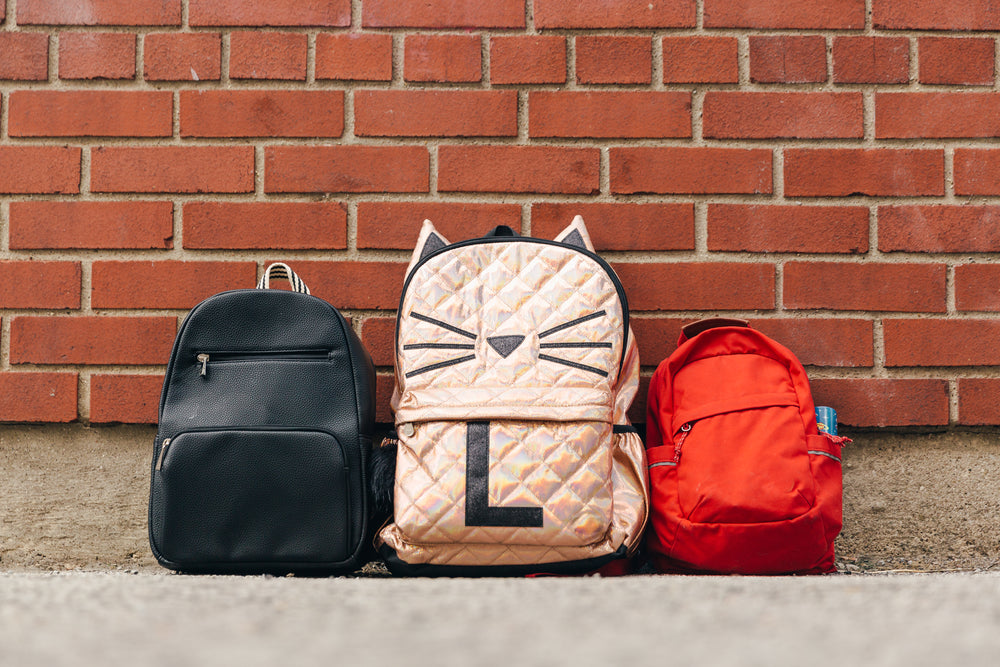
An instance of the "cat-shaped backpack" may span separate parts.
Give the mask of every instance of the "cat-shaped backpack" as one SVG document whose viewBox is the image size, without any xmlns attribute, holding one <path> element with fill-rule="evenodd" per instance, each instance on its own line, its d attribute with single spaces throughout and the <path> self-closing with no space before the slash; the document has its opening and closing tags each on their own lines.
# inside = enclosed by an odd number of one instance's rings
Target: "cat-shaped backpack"
<svg viewBox="0 0 1000 667">
<path fill-rule="evenodd" d="M 483 238 L 450 244 L 425 220 L 407 273 L 397 317 L 395 359 L 396 383 L 392 401 L 398 438 L 395 471 L 393 520 L 378 535 L 381 553 L 393 573 L 449 576 L 588 572 L 631 554 L 639 542 L 648 515 L 644 447 L 625 415 L 638 389 L 639 362 L 623 288 L 611 267 L 595 254 L 580 216 L 553 241 L 522 237 L 502 225 Z"/>
</svg>

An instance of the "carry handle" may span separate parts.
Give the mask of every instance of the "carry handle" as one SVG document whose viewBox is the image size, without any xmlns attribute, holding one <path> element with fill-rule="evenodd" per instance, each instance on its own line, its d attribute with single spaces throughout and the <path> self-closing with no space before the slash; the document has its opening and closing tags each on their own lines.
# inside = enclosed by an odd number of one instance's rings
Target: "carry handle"
<svg viewBox="0 0 1000 667">
<path fill-rule="evenodd" d="M 520 234 L 518 233 L 509 226 L 505 225 L 499 225 L 486 234 L 484 238 L 507 237 L 520 237 Z"/>
<path fill-rule="evenodd" d="M 716 317 L 703 319 L 689 324 L 682 328 L 682 333 L 680 337 L 679 343 L 683 343 L 701 333 L 710 329 L 722 327 L 744 327 L 749 328 L 749 321 L 741 319 Z"/>
<path fill-rule="evenodd" d="M 285 263 L 277 262 L 267 267 L 257 286 L 257 289 L 270 289 L 270 279 L 286 279 L 290 284 L 293 291 L 306 294 L 310 294 L 310 290 L 298 275 Z"/>
</svg>

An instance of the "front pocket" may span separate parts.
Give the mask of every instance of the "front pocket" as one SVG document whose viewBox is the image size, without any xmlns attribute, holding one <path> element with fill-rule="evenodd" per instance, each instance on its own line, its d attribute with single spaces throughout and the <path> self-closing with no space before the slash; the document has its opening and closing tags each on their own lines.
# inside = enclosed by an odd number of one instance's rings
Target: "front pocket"
<svg viewBox="0 0 1000 667">
<path fill-rule="evenodd" d="M 342 448 L 334 435 L 322 431 L 231 429 L 182 432 L 170 439 L 169 445 L 162 445 L 153 477 L 152 540 L 161 557 L 183 568 L 233 564 L 337 563 L 349 559 L 356 541 L 351 524 L 349 477 Z"/>
<path fill-rule="evenodd" d="M 331 359 L 332 351 L 327 349 L 302 349 L 298 350 L 255 350 L 233 351 L 203 351 L 196 353 L 193 361 L 201 376 L 208 377 L 209 370 L 212 365 L 221 363 L 270 362 L 325 362 Z"/>
<path fill-rule="evenodd" d="M 785 520 L 806 514 L 815 504 L 815 486 L 805 445 L 806 439 L 799 409 L 793 405 L 776 406 L 725 412 L 700 419 L 689 425 L 677 463 L 678 501 L 681 515 L 694 523 L 761 523 Z"/>
<path fill-rule="evenodd" d="M 597 543 L 605 537 L 611 523 L 613 504 L 611 484 L 613 454 L 612 425 L 598 422 L 522 422 L 497 420 L 489 421 L 416 423 L 399 429 L 395 497 L 395 522 L 409 543 L 440 544 L 454 543 L 535 546 L 579 546 Z"/>
</svg>

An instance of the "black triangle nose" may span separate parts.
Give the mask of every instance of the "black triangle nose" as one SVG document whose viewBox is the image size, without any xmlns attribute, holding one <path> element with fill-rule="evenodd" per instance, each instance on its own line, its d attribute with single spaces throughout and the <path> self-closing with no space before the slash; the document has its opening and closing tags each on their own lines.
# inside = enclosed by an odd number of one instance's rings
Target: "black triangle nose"
<svg viewBox="0 0 1000 667">
<path fill-rule="evenodd" d="M 506 335 L 502 336 L 487 337 L 487 341 L 494 350 L 504 358 L 508 357 L 524 340 L 526 336 L 520 335 Z"/>
</svg>

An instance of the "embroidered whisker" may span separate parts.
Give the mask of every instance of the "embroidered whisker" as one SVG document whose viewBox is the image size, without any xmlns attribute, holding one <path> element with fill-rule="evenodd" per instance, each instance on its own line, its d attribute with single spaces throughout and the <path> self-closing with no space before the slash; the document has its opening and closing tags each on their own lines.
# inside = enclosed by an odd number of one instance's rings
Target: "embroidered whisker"
<svg viewBox="0 0 1000 667">
<path fill-rule="evenodd" d="M 572 327 L 577 325 L 606 315 L 605 311 L 601 310 L 570 321 L 549 329 L 538 334 L 538 338 L 543 338 L 552 334 Z"/>
<path fill-rule="evenodd" d="M 579 369 L 585 371 L 597 374 L 603 377 L 607 377 L 608 373 L 601 369 L 576 362 L 543 354 L 539 354 L 538 357 L 540 360 L 544 360 Z"/>
<path fill-rule="evenodd" d="M 471 339 L 475 340 L 477 335 L 454 326 L 447 323 L 416 312 L 411 311 L 410 316 L 416 319 L 429 323 Z"/>
<path fill-rule="evenodd" d="M 476 359 L 475 354 L 440 362 L 421 367 L 405 373 L 405 377 L 408 378 L 434 370 L 454 365 Z"/>
</svg>

